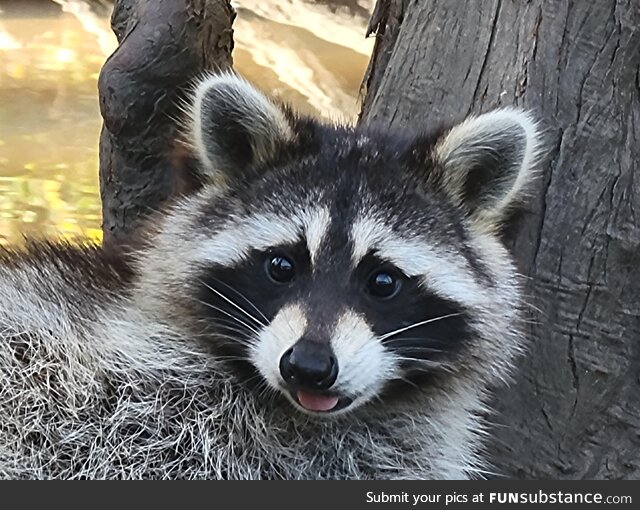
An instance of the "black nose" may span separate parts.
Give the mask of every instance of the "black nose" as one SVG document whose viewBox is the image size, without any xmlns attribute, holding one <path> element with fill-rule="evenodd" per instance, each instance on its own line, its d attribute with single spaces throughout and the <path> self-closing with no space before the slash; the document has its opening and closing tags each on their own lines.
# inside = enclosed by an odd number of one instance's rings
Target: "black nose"
<svg viewBox="0 0 640 510">
<path fill-rule="evenodd" d="M 305 340 L 301 340 L 283 354 L 279 364 L 281 374 L 286 382 L 298 387 L 311 390 L 325 390 L 329 388 L 335 383 L 338 373 L 338 363 L 330 348 L 327 344 Z"/>
</svg>

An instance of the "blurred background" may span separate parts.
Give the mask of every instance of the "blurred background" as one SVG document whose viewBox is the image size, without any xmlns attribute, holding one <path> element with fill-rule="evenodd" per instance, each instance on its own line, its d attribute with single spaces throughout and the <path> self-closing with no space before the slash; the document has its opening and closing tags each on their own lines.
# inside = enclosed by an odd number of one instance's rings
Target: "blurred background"
<svg viewBox="0 0 640 510">
<path fill-rule="evenodd" d="M 109 24 L 111 2 L 107 0 L 0 0 L 0 244 L 20 243 L 23 234 L 56 237 L 101 239 L 101 222 L 98 174 L 98 141 L 101 122 L 98 105 L 97 80 L 103 62 L 117 45 Z M 271 92 L 291 103 L 298 110 L 325 118 L 353 120 L 359 109 L 358 92 L 373 46 L 373 38 L 365 39 L 364 34 L 375 0 L 238 0 L 232 2 L 238 13 L 234 26 L 235 49 L 233 55 L 235 69 L 266 91 Z"/>
</svg>

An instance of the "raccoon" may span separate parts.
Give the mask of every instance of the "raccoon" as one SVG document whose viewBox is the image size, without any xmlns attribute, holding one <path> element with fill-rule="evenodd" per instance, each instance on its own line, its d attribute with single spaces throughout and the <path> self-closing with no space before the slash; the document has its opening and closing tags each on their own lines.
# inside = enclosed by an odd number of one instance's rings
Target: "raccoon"
<svg viewBox="0 0 640 510">
<path fill-rule="evenodd" d="M 507 108 L 469 118 L 451 128 L 416 134 L 329 124 L 297 115 L 232 73 L 205 76 L 195 87 L 184 138 L 198 161 L 195 189 L 152 218 L 145 246 L 127 255 L 97 247 L 38 242 L 0 254 L 0 476 L 4 478 L 455 479 L 481 477 L 490 470 L 482 456 L 487 396 L 493 385 L 508 378 L 513 361 L 526 345 L 521 329 L 523 295 L 519 276 L 500 238 L 509 211 L 522 199 L 534 175 L 539 145 L 538 128 L 528 113 Z"/>
</svg>

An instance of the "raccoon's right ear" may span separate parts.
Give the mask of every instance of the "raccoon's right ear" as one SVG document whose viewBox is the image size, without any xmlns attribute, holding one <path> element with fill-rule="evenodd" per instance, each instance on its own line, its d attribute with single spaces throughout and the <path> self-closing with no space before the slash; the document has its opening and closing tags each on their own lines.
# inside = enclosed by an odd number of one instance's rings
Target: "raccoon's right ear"
<svg viewBox="0 0 640 510">
<path fill-rule="evenodd" d="M 282 108 L 253 87 L 247 81 L 232 73 L 227 72 L 220 74 L 207 76 L 197 84 L 190 109 L 190 138 L 197 157 L 207 178 L 213 179 L 241 177 L 245 171 L 253 166 L 264 162 L 274 156 L 279 146 L 293 140 L 294 134 L 290 119 Z"/>
<path fill-rule="evenodd" d="M 522 197 L 534 176 L 540 153 L 540 138 L 538 126 L 528 112 L 512 108 L 504 108 L 468 118 L 445 133 L 436 141 L 432 154 L 434 167 L 429 177 L 430 183 L 447 193 L 454 203 L 464 210 L 478 228 L 495 232 L 501 229 L 503 222 L 512 208 Z"/>
</svg>

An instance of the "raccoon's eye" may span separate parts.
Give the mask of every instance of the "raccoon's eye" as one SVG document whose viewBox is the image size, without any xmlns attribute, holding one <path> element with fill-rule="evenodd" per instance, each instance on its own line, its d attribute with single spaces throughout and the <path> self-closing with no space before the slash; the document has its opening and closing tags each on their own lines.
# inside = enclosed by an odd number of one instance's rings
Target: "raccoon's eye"
<svg viewBox="0 0 640 510">
<path fill-rule="evenodd" d="M 374 272 L 369 278 L 367 282 L 367 292 L 373 297 L 381 299 L 390 299 L 396 295 L 399 291 L 401 286 L 401 279 L 390 271 L 383 270 L 383 271 Z"/>
<path fill-rule="evenodd" d="M 266 261 L 266 272 L 273 281 L 277 283 L 288 283 L 295 277 L 295 267 L 292 261 L 283 255 L 270 255 Z"/>
</svg>

